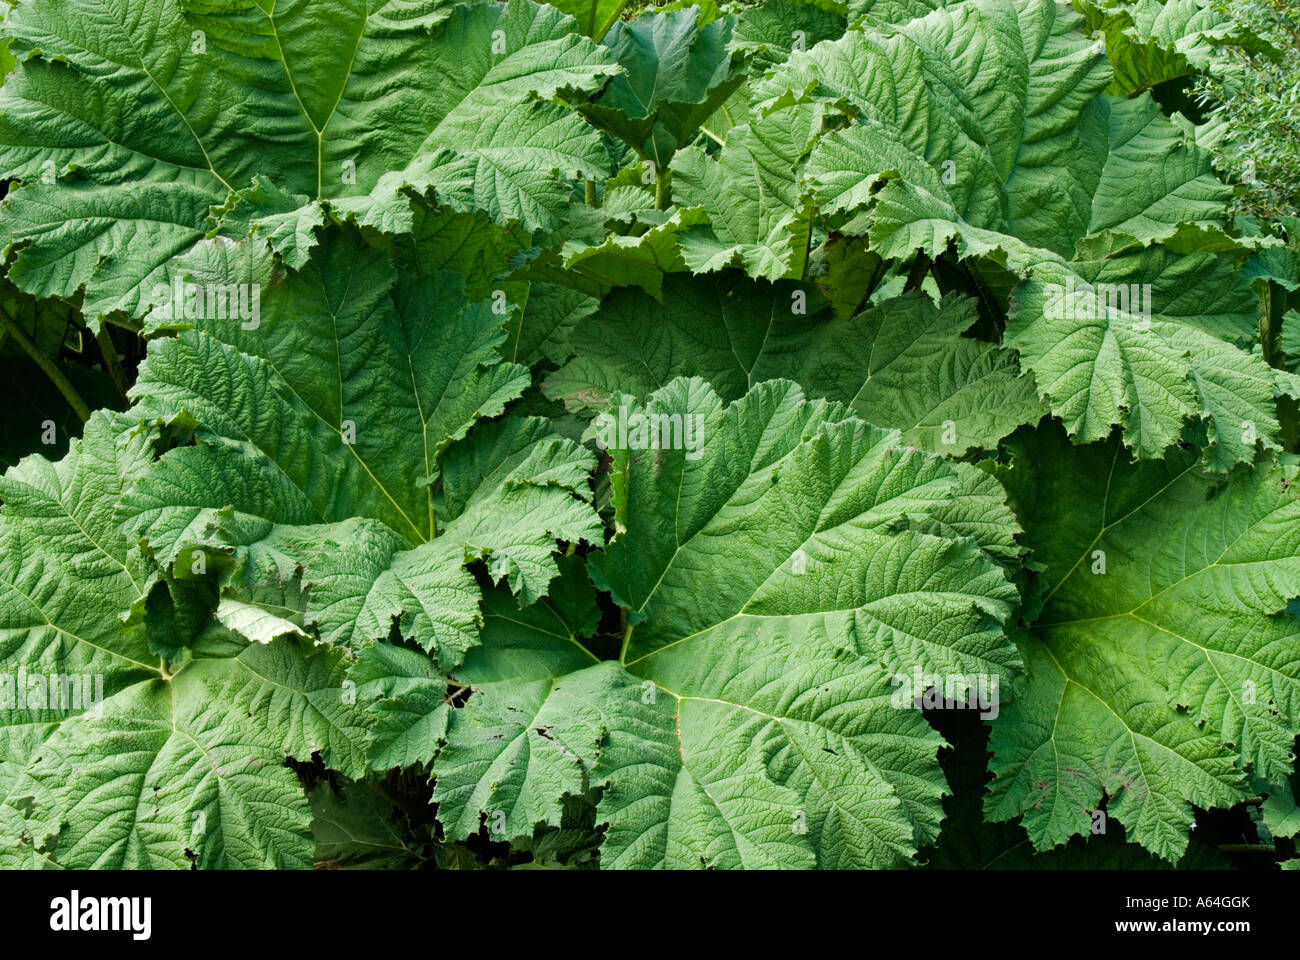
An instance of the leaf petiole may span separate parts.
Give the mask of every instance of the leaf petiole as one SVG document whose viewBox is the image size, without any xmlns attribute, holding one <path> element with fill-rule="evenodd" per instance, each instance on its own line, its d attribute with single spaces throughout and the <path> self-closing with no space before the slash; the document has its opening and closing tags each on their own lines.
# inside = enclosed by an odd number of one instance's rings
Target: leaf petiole
<svg viewBox="0 0 1300 960">
<path fill-rule="evenodd" d="M 90 418 L 91 412 L 89 407 L 66 376 L 27 334 L 8 312 L 0 307 L 0 325 L 31 358 L 58 390 L 81 421 L 86 422 Z"/>
</svg>

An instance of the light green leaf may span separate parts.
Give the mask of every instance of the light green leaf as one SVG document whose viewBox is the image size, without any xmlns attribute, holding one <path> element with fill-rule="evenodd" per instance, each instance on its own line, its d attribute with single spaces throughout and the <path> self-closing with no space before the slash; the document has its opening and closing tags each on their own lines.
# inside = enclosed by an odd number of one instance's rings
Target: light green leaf
<svg viewBox="0 0 1300 960">
<path fill-rule="evenodd" d="M 377 771 L 409 767 L 431 761 L 446 733 L 450 709 L 446 701 L 447 683 L 436 671 L 434 663 L 425 655 L 387 643 L 376 643 L 361 651 L 347 678 L 355 687 L 354 696 L 376 718 L 368 762 L 371 769 Z"/>
<path fill-rule="evenodd" d="M 499 360 L 505 320 L 490 303 L 467 305 L 447 275 L 397 279 L 384 256 L 333 237 L 323 244 L 309 269 L 268 290 L 258 323 L 181 318 L 196 328 L 154 344 L 134 391 L 136 416 L 195 426 L 198 445 L 173 450 L 148 471 L 125 499 L 119 515 L 163 563 L 192 568 L 194 551 L 234 559 L 217 565 L 222 588 L 235 600 L 256 604 L 261 586 L 299 579 L 309 595 L 301 625 L 329 641 L 359 647 L 387 637 L 394 622 L 450 670 L 476 640 L 479 590 L 463 564 L 483 557 L 494 580 L 505 578 L 526 604 L 543 594 L 556 569 L 551 556 L 557 538 L 573 541 L 599 536 L 600 527 L 585 490 L 591 455 L 549 433 L 539 421 L 503 421 L 469 434 L 476 421 L 499 414 L 530 382 L 525 369 Z"/>
<path fill-rule="evenodd" d="M 302 651 L 293 643 L 250 645 L 236 658 L 192 661 L 171 678 L 142 681 L 110 697 L 99 708 L 66 721 L 45 742 L 13 788 L 9 802 L 35 796 L 32 828 L 36 846 L 67 868 L 301 868 L 308 865 L 311 851 L 307 801 L 294 773 L 283 765 L 286 755 L 306 762 L 318 750 L 328 766 L 358 775 L 365 768 L 365 718 L 344 703 L 341 696 L 342 662 L 339 653 Z"/>
<path fill-rule="evenodd" d="M 1216 485 L 1199 471 L 1196 459 L 1180 452 L 1158 462 L 1131 464 L 1116 440 L 1073 449 L 1055 429 L 1015 443 L 1012 466 L 1001 472 L 1036 563 L 1046 566 L 1038 578 L 1039 609 L 1022 643 L 1029 669 L 1019 697 L 996 720 L 992 739 L 994 780 L 985 811 L 996 820 L 1020 816 L 1037 849 L 1048 849 L 1090 829 L 1090 815 L 1106 794 L 1108 814 L 1124 824 L 1128 837 L 1168 860 L 1178 860 L 1186 846 L 1193 804 L 1204 808 L 1229 806 L 1250 796 L 1241 763 L 1274 780 L 1290 774 L 1292 743 L 1300 727 L 1300 674 L 1292 657 L 1300 621 L 1283 611 L 1300 590 L 1300 513 L 1293 468 L 1267 464 Z"/>
<path fill-rule="evenodd" d="M 577 20 L 579 29 L 585 35 L 599 41 L 617 20 L 629 0 L 560 0 L 554 5 Z"/>
<path fill-rule="evenodd" d="M 654 297 L 660 297 L 665 274 L 687 272 L 688 268 L 681 251 L 681 234 L 706 222 L 706 216 L 700 208 L 677 209 L 661 223 L 652 224 L 640 235 L 609 234 L 602 243 L 595 245 L 570 240 L 563 247 L 565 269 L 595 282 L 604 291 L 617 286 L 638 286 Z"/>
<path fill-rule="evenodd" d="M 1031 268 L 1032 279 L 1018 288 L 1004 343 L 1018 351 L 1022 365 L 1032 371 L 1042 393 L 1076 439 L 1087 442 L 1106 438 L 1113 423 L 1123 424 L 1125 441 L 1140 457 L 1153 458 L 1181 439 L 1187 421 L 1200 422 L 1207 438 L 1206 464 L 1221 471 L 1255 458 L 1258 445 L 1267 450 L 1280 448 L 1275 396 L 1291 388 L 1255 354 L 1248 354 L 1232 344 L 1250 337 L 1255 320 L 1255 296 L 1232 260 L 1208 254 L 1176 255 L 1160 247 L 1101 260 L 1062 263 L 1044 259 Z"/>
<path fill-rule="evenodd" d="M 751 276 L 772 280 L 802 276 L 812 224 L 811 202 L 802 183 L 801 170 L 811 144 L 821 130 L 824 109 L 814 104 L 799 104 L 776 111 L 730 131 L 716 161 L 696 145 L 678 153 L 672 163 L 672 197 L 681 206 L 703 208 L 710 225 L 691 228 L 680 236 L 682 256 L 693 273 L 714 272 L 730 266 L 740 267 Z"/>
<path fill-rule="evenodd" d="M 18 253 L 10 273 L 15 282 L 36 296 L 69 296 L 85 286 L 85 312 L 94 319 L 119 310 L 137 316 L 150 306 L 155 285 L 169 281 L 168 262 L 205 236 L 210 208 L 228 210 L 232 190 L 242 198 L 223 227 L 237 238 L 249 229 L 296 267 L 306 262 L 325 201 L 335 212 L 391 234 L 414 229 L 411 193 L 433 192 L 458 211 L 483 210 L 503 226 L 520 220 L 527 229 L 556 229 L 569 200 L 565 176 L 602 177 L 608 170 L 598 136 L 558 97 L 598 91 L 620 68 L 595 43 L 572 32 L 573 21 L 556 9 L 522 0 L 454 6 L 440 0 L 374 5 L 352 0 L 337 3 L 163 0 L 31 0 L 10 14 L 5 24 L 21 66 L 0 94 L 0 162 L 24 184 L 5 202 L 4 219 Z"/>
<path fill-rule="evenodd" d="M 788 383 L 764 383 L 728 408 L 700 381 L 677 380 L 657 393 L 643 412 L 703 416 L 707 442 L 696 460 L 679 451 L 615 451 L 614 495 L 620 534 L 591 564 L 594 579 L 629 611 L 622 662 L 659 691 L 655 704 L 636 706 L 638 718 L 613 732 L 596 768 L 611 779 L 600 808 L 610 823 L 601 863 L 622 866 L 880 866 L 902 864 L 937 827 L 937 803 L 944 786 L 933 764 L 939 740 L 891 687 L 914 672 L 1007 678 L 1019 662 L 999 629 L 1016 592 L 971 539 L 931 535 L 909 527 L 955 497 L 956 477 L 940 460 L 895 445 L 897 436 L 845 419 L 835 406 L 806 400 Z"/>
</svg>

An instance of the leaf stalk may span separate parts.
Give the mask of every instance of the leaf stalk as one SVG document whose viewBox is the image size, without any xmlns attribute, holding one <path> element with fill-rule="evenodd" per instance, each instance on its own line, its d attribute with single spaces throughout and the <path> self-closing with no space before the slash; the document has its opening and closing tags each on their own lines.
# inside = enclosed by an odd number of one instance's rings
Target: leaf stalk
<svg viewBox="0 0 1300 960">
<path fill-rule="evenodd" d="M 0 325 L 47 376 L 82 422 L 88 421 L 91 414 L 90 408 L 72 384 L 51 358 L 46 355 L 7 311 L 0 309 Z"/>
</svg>

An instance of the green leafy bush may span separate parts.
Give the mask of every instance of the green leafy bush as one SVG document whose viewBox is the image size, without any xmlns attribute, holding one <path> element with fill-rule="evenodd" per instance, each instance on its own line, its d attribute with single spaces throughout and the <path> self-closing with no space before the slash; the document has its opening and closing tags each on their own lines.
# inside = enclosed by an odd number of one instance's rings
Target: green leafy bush
<svg viewBox="0 0 1300 960">
<path fill-rule="evenodd" d="M 22 0 L 3 21 L 16 68 L 0 90 L 0 155 L 14 180 L 1 212 L 8 241 L 0 359 L 62 399 L 15 408 L 0 496 L 0 867 L 275 868 L 1204 866 L 1272 864 L 1295 852 L 1294 747 L 1300 728 L 1300 491 L 1296 487 L 1300 345 L 1297 221 L 1245 218 L 1216 162 L 1231 139 L 1178 98 L 1201 79 L 1220 83 L 1225 43 L 1274 44 L 1193 0 L 1066 6 L 1052 0 L 796 1 L 633 9 L 611 2 Z"/>
<path fill-rule="evenodd" d="M 1284 0 L 1253 0 L 1249 2 L 1219 1 L 1214 10 L 1235 22 L 1241 39 L 1226 46 L 1221 67 L 1199 81 L 1199 91 L 1204 99 L 1213 104 L 1216 117 L 1226 127 L 1224 157 L 1227 168 L 1246 185 L 1244 207 L 1262 216 L 1300 215 L 1300 130 L 1296 124 L 1300 109 L 1300 15 Z"/>
</svg>

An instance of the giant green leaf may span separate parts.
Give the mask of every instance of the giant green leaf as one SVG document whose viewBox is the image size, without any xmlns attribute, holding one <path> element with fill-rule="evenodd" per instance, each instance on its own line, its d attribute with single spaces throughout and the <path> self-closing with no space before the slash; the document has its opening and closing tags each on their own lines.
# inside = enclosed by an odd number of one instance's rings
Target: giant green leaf
<svg viewBox="0 0 1300 960">
<path fill-rule="evenodd" d="M 566 558 L 551 595 L 521 611 L 505 591 L 494 591 L 485 598 L 485 619 L 480 642 L 456 673 L 457 681 L 473 688 L 468 704 L 451 717 L 451 735 L 438 757 L 434 799 L 439 803 L 439 818 L 450 837 L 460 839 L 478 831 L 480 813 L 487 814 L 489 830 L 499 838 L 531 837 L 537 823 L 561 824 L 563 794 L 580 795 L 592 787 L 577 759 L 593 760 L 604 731 L 600 722 L 579 732 L 575 718 L 588 715 L 588 703 L 595 703 L 598 717 L 603 699 L 632 683 L 613 662 L 591 672 L 591 683 L 559 681 L 555 678 L 592 666 L 598 659 L 581 644 L 595 629 L 597 617 L 595 593 L 578 558 Z M 551 732 L 558 726 L 565 731 L 562 742 Z M 430 757 L 440 744 L 430 743 Z M 611 717 L 606 725 L 615 725 L 618 717 Z M 606 709 L 617 710 L 616 699 Z M 547 715 L 558 722 L 547 725 Z"/>
<path fill-rule="evenodd" d="M 1155 457 L 1182 438 L 1186 424 L 1198 424 L 1206 439 L 1205 463 L 1220 472 L 1255 459 L 1258 448 L 1280 449 L 1276 396 L 1296 392 L 1295 384 L 1260 358 L 1233 345 L 1250 337 L 1255 319 L 1255 296 L 1231 259 L 1207 254 L 1176 255 L 1159 247 L 1107 259 L 1066 263 L 1044 258 L 1030 268 L 1031 281 L 1019 287 L 1005 342 L 1018 351 L 1023 365 L 1034 373 L 1038 386 L 1074 437 L 1084 442 L 1106 438 L 1113 423 L 1123 424 L 1125 441 L 1141 457 Z"/>
<path fill-rule="evenodd" d="M 1078 19 L 1032 0 L 974 0 L 911 22 L 897 30 L 854 32 L 801 57 L 764 82 L 770 98 L 798 96 L 851 104 L 856 122 L 819 140 L 808 165 L 808 178 L 823 210 L 847 215 L 866 210 L 872 247 L 883 257 L 942 256 L 952 246 L 960 258 L 988 257 L 1028 280 L 1013 296 L 1006 343 L 1016 349 L 1051 408 L 1082 442 L 1103 438 L 1119 422 L 1132 449 L 1145 458 L 1158 456 L 1190 431 L 1207 439 L 1206 464 L 1224 471 L 1280 444 L 1275 398 L 1296 388 L 1239 348 L 1253 330 L 1254 295 L 1234 259 L 1152 245 L 1200 230 L 1222 230 L 1228 192 L 1213 174 L 1208 154 L 1184 139 L 1147 96 L 1126 101 L 1099 96 L 1099 54 L 1072 32 Z"/>
<path fill-rule="evenodd" d="M 858 117 L 854 124 L 825 138 L 813 152 L 808 169 L 818 203 L 830 211 L 852 211 L 878 200 L 890 229 L 872 231 L 888 255 L 906 255 L 908 242 L 938 256 L 955 230 L 940 224 L 950 222 L 1008 234 L 1023 242 L 1069 256 L 1077 240 L 1108 229 L 1145 244 L 1170 238 L 1181 224 L 1223 224 L 1229 192 L 1214 175 L 1209 154 L 1186 143 L 1147 95 L 1130 101 L 1097 96 L 1108 78 L 1103 56 L 1074 31 L 1080 21 L 1049 0 L 975 0 L 915 21 L 896 31 L 853 32 L 811 54 L 797 55 L 762 86 L 768 98 L 809 94 L 832 103 L 846 100 Z"/>
<path fill-rule="evenodd" d="M 21 66 L 0 95 L 0 157 L 9 173 L 25 182 L 7 201 L 3 217 L 18 252 L 10 273 L 16 283 L 37 296 L 69 296 L 84 285 L 88 315 L 144 312 L 156 284 L 168 280 L 168 262 L 206 235 L 209 211 L 260 177 L 265 185 L 230 222 L 229 230 L 255 230 L 300 266 L 320 216 L 297 208 L 320 202 L 386 232 L 410 231 L 414 225 L 409 192 L 436 192 L 443 203 L 461 211 L 483 210 L 502 225 L 519 220 L 529 229 L 557 227 L 569 194 L 561 176 L 603 177 L 607 166 L 597 135 L 557 96 L 597 90 L 620 69 L 595 43 L 572 32 L 573 21 L 556 9 L 522 0 L 453 7 L 442 0 L 268 4 L 245 0 L 110 0 L 106 2 L 34 0 L 17 8 L 5 22 Z"/>
<path fill-rule="evenodd" d="M 704 453 L 694 461 L 661 450 L 654 458 L 628 450 L 616 451 L 615 500 L 623 532 L 592 565 L 594 576 L 629 613 L 622 661 L 660 690 L 658 719 L 614 734 L 600 761 L 612 780 L 600 807 L 611 823 L 601 860 L 616 865 L 808 865 L 805 841 L 819 866 L 880 866 L 902 861 L 934 830 L 934 805 L 942 785 L 933 768 L 933 736 L 915 713 L 889 704 L 887 680 L 912 671 L 1005 677 L 1018 664 L 997 623 L 1016 594 L 970 539 L 927 535 L 894 520 L 917 520 L 960 498 L 955 475 L 938 460 L 894 445 L 896 436 L 844 419 L 780 381 L 761 385 L 727 408 L 697 381 L 677 381 L 653 396 L 646 413 L 697 412 L 707 417 Z"/>
<path fill-rule="evenodd" d="M 1116 440 L 1070 448 L 1058 428 L 1017 440 L 1011 465 L 1002 473 L 1040 572 L 1031 628 L 1021 639 L 1028 671 L 1017 699 L 1003 710 L 992 730 L 994 780 L 985 810 L 994 820 L 1020 816 L 1037 849 L 1049 849 L 1091 829 L 1090 813 L 1107 797 L 1106 813 L 1122 822 L 1130 839 L 1171 861 L 1185 850 L 1193 806 L 1227 807 L 1252 795 L 1241 765 L 1281 783 L 1291 770 L 1293 741 L 1300 728 L 1300 672 L 1294 655 L 1300 622 L 1284 610 L 1300 590 L 1300 512 L 1293 467 L 1265 465 L 1217 483 L 1200 472 L 1196 457 L 1177 452 L 1161 461 L 1132 464 Z"/>
<path fill-rule="evenodd" d="M 464 671 L 476 689 L 468 707 L 454 715 L 448 751 L 435 761 L 441 814 L 460 836 L 485 825 L 504 839 L 556 816 L 562 796 L 602 786 L 598 820 L 609 823 L 601 854 L 605 867 L 860 867 L 900 865 L 936 833 L 943 782 L 934 757 L 942 741 L 895 690 L 900 674 L 955 675 L 955 696 L 974 695 L 977 677 L 1007 679 L 1019 664 L 1000 627 L 1017 593 L 972 538 L 938 532 L 937 511 L 964 509 L 956 475 L 938 459 L 897 445 L 897 435 L 847 418 L 837 405 L 808 400 L 789 382 L 761 383 L 728 407 L 702 380 L 677 379 L 642 404 L 618 394 L 609 409 L 702 421 L 702 446 L 638 449 L 635 440 L 610 442 L 618 537 L 591 561 L 592 577 L 626 610 L 628 626 L 619 662 L 599 662 L 571 636 L 507 627 L 469 655 Z"/>
<path fill-rule="evenodd" d="M 365 717 L 343 701 L 341 656 L 334 651 L 302 652 L 291 640 L 271 646 L 249 645 L 238 658 L 194 659 L 173 675 L 144 680 L 112 696 L 97 709 L 67 720 L 48 738 L 10 791 L 11 802 L 34 796 L 32 841 L 60 865 L 75 868 L 282 868 L 307 866 L 311 852 L 308 804 L 294 773 L 283 765 L 286 755 L 305 761 L 319 751 L 327 765 L 357 774 L 364 770 Z"/>
<path fill-rule="evenodd" d="M 449 274 L 396 278 L 385 256 L 338 237 L 326 241 L 310 268 L 269 289 L 257 325 L 210 318 L 173 318 L 171 324 L 190 327 L 174 338 L 155 342 L 133 393 L 136 416 L 192 426 L 199 443 L 169 452 L 139 480 L 121 505 L 120 516 L 165 564 L 193 572 L 195 549 L 235 558 L 220 571 L 228 597 L 255 603 L 266 584 L 310 593 L 299 628 L 316 627 L 323 639 L 358 647 L 387 637 L 393 621 L 450 669 L 476 639 L 479 591 L 464 563 L 484 557 L 494 579 L 506 579 L 526 604 L 544 593 L 556 570 L 550 556 L 557 540 L 595 539 L 600 527 L 584 493 L 591 457 L 535 420 L 509 420 L 474 426 L 499 412 L 529 384 L 525 369 L 499 359 L 507 317 L 495 312 L 493 301 L 466 303 Z"/>
<path fill-rule="evenodd" d="M 1122 824 L 1098 816 L 1093 822 L 1093 831 L 1053 850 L 1039 852 L 1019 824 L 1006 822 L 990 823 L 984 819 L 983 800 L 990 775 L 988 769 L 988 728 L 983 726 L 960 737 L 942 763 L 953 794 L 943 799 L 946 816 L 938 842 L 920 853 L 928 868 L 942 870 L 1115 870 L 1228 869 L 1229 860 L 1203 838 L 1198 844 L 1195 835 L 1186 854 L 1175 866 L 1137 845 L 1127 841 Z"/>
<path fill-rule="evenodd" d="M 149 563 L 113 523 L 114 502 L 152 460 L 151 436 L 124 430 L 124 417 L 99 414 L 58 465 L 32 457 L 5 475 L 0 529 L 5 567 L 0 595 L 0 658 L 6 677 L 21 682 L 26 705 L 5 704 L 0 778 L 6 839 L 2 860 L 9 866 L 37 859 L 67 867 L 304 866 L 310 850 L 305 796 L 284 760 L 288 755 L 307 762 L 316 751 L 330 767 L 355 774 L 364 770 L 368 721 L 342 698 L 342 655 L 301 648 L 291 639 L 268 646 L 238 643 L 169 664 L 150 652 L 143 631 L 126 629 L 124 616 L 150 576 Z"/>
</svg>

